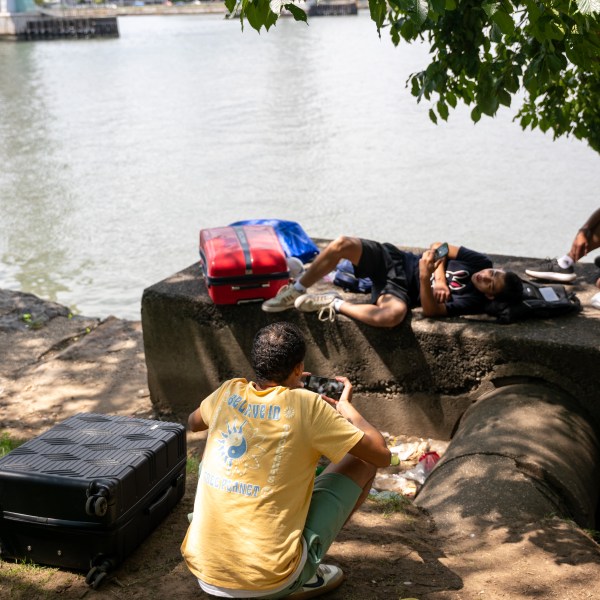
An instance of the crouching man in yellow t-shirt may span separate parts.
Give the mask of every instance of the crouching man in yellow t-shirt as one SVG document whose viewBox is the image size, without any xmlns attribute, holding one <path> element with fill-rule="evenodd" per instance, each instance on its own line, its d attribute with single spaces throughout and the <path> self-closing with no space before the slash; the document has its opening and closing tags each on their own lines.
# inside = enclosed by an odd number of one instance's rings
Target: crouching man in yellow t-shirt
<svg viewBox="0 0 600 600">
<path fill-rule="evenodd" d="M 367 422 L 351 404 L 352 386 L 347 378 L 337 377 L 345 386 L 339 402 L 302 388 L 306 345 L 301 331 L 290 323 L 278 322 L 261 329 L 254 339 L 251 358 L 257 381 L 234 379 L 227 381 L 205 399 L 188 419 L 191 431 L 209 430 L 200 472 L 193 517 L 182 546 L 183 557 L 204 591 L 210 595 L 228 598 L 289 598 L 295 600 L 313 597 L 332 590 L 343 581 L 343 572 L 337 567 L 320 563 L 346 520 L 367 496 L 377 468 L 390 465 L 390 453 L 380 432 Z M 315 469 L 322 454 L 332 462 L 315 481 Z"/>
</svg>

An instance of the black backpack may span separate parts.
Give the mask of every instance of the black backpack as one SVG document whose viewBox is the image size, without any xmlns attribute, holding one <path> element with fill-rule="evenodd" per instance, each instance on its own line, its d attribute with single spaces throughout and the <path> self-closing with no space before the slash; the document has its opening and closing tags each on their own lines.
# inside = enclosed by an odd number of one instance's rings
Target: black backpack
<svg viewBox="0 0 600 600">
<path fill-rule="evenodd" d="M 540 285 L 524 280 L 523 285 L 523 297 L 518 303 L 511 303 L 493 300 L 488 306 L 486 313 L 496 317 L 497 323 L 506 324 L 533 318 L 551 318 L 580 311 L 582 307 L 579 299 L 574 292 L 568 291 L 563 285 L 557 284 Z"/>
</svg>

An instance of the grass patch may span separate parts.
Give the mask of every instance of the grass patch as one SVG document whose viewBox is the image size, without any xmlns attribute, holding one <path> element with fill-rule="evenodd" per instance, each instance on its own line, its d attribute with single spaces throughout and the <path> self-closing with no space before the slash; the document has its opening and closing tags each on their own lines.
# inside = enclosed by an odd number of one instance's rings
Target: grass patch
<svg viewBox="0 0 600 600">
<path fill-rule="evenodd" d="M 196 457 L 192 456 L 187 458 L 186 465 L 186 473 L 189 475 L 198 475 L 199 470 L 200 460 Z"/>
<path fill-rule="evenodd" d="M 390 491 L 383 491 L 376 494 L 369 494 L 368 499 L 376 504 L 380 508 L 384 514 L 389 514 L 397 512 L 406 512 L 407 508 L 412 505 L 410 499 L 396 492 Z"/>
<path fill-rule="evenodd" d="M 0 561 L 0 597 L 5 598 L 10 598 L 14 600 L 29 600 L 33 598 L 40 600 L 54 598 L 56 597 L 56 591 L 47 588 L 58 569 L 50 568 L 35 564 L 25 558 L 13 561 Z"/>
<path fill-rule="evenodd" d="M 4 456 L 14 449 L 21 445 L 23 441 L 12 438 L 5 432 L 0 435 L 0 457 Z"/>
</svg>

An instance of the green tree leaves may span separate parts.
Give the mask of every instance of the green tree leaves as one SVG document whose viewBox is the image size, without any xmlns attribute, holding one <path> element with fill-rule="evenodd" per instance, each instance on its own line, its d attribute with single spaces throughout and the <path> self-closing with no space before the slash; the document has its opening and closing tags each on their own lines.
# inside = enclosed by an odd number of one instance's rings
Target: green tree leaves
<svg viewBox="0 0 600 600">
<path fill-rule="evenodd" d="M 278 18 L 283 10 L 287 10 L 296 21 L 300 21 L 307 22 L 307 14 L 303 9 L 292 3 L 283 3 L 282 0 L 224 0 L 225 6 L 229 12 L 229 16 L 239 16 L 243 28 L 244 20 L 247 20 L 251 27 L 260 33 L 263 27 L 268 31 L 272 26 L 276 24 Z"/>
<path fill-rule="evenodd" d="M 586 140 L 595 150 L 600 151 L 600 98 L 597 94 L 600 83 L 600 13 L 594 9 L 600 0 L 579 0 L 579 4 L 564 0 L 448 0 L 443 4 L 438 0 L 429 0 L 427 17 L 415 18 L 414 4 L 407 4 L 405 0 L 391 2 L 387 17 L 389 24 L 407 19 L 411 21 L 412 28 L 400 27 L 396 37 L 392 34 L 391 39 L 396 45 L 403 39 L 409 42 L 421 37 L 431 45 L 431 62 L 424 71 L 413 74 L 409 80 L 411 92 L 419 102 L 424 99 L 432 103 L 428 116 L 434 122 L 448 118 L 448 107 L 455 107 L 457 98 L 472 107 L 471 119 L 477 123 L 483 115 L 494 116 L 501 105 L 510 106 L 514 94 L 525 90 L 525 102 L 517 117 L 523 127 L 539 128 L 544 131 L 552 130 L 555 137 L 570 135 Z"/>
</svg>

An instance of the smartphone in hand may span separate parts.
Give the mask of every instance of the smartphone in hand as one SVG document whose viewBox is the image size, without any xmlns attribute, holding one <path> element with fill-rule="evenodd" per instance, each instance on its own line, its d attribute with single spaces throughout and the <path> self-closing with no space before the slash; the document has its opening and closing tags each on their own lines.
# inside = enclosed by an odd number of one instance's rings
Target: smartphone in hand
<svg viewBox="0 0 600 600">
<path fill-rule="evenodd" d="M 449 248 L 448 243 L 442 243 L 434 252 L 434 261 L 437 261 L 447 256 L 449 252 Z"/>
<path fill-rule="evenodd" d="M 337 400 L 339 400 L 344 389 L 344 384 L 341 382 L 335 379 L 314 375 L 310 375 L 302 379 L 304 383 L 304 388 Z"/>
</svg>

